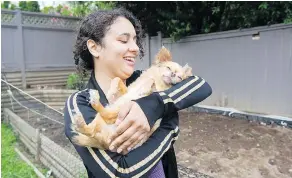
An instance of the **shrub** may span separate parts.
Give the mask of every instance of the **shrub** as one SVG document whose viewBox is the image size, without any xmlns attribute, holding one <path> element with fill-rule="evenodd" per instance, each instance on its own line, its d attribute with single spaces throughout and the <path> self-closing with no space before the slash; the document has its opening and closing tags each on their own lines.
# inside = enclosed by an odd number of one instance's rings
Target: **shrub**
<svg viewBox="0 0 292 178">
<path fill-rule="evenodd" d="M 72 89 L 81 90 L 84 86 L 84 84 L 83 77 L 82 77 L 76 73 L 73 73 L 69 75 L 67 81 L 67 89 Z"/>
</svg>

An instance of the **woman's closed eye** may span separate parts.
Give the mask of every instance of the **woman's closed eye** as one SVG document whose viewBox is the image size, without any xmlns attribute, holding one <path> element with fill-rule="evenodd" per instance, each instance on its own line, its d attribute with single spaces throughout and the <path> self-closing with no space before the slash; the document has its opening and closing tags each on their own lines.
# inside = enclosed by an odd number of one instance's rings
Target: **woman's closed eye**
<svg viewBox="0 0 292 178">
<path fill-rule="evenodd" d="M 125 44 L 129 41 L 126 40 L 118 40 L 122 43 Z"/>
</svg>

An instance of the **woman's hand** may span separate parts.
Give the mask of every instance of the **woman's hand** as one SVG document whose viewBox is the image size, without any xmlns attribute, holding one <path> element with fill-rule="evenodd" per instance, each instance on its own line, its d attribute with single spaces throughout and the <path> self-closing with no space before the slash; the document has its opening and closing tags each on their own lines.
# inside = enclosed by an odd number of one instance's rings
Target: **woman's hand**
<svg viewBox="0 0 292 178">
<path fill-rule="evenodd" d="M 150 126 L 146 117 L 144 113 L 140 107 L 136 102 L 131 101 L 122 108 L 121 109 L 117 120 L 116 122 L 117 126 L 118 124 L 116 132 L 111 136 L 109 142 L 111 142 L 110 147 L 109 147 L 111 151 L 117 150 L 118 154 L 119 153 L 123 152 L 123 154 L 127 154 L 130 150 L 138 144 L 143 138 L 147 136 L 148 132 L 150 132 Z"/>
</svg>

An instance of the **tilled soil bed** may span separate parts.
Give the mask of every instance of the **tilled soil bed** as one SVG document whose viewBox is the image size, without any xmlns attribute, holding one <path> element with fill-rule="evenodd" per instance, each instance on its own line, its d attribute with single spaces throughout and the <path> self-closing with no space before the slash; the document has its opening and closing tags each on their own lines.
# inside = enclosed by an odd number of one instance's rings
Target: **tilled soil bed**
<svg viewBox="0 0 292 178">
<path fill-rule="evenodd" d="M 241 119 L 237 119 L 219 115 L 215 115 L 203 113 L 192 113 L 180 112 L 180 136 L 175 145 L 178 163 L 183 166 L 187 167 L 213 177 L 224 178 L 292 178 L 292 129 L 286 128 L 276 125 L 263 125 L 259 123 Z"/>
<path fill-rule="evenodd" d="M 179 167 L 180 177 L 209 177 L 207 175 L 212 177 L 227 178 L 288 178 L 292 177 L 292 129 L 282 127 L 275 125 L 262 125 L 256 122 L 252 122 L 245 120 L 232 118 L 219 115 L 203 113 L 198 113 L 180 112 L 180 133 L 179 138 L 175 144 L 175 148 Z M 35 128 L 43 128 L 43 133 L 55 142 L 70 152 L 76 154 L 71 144 L 64 134 L 64 126 L 54 122 L 44 119 L 27 119 L 27 116 L 22 118 Z"/>
</svg>

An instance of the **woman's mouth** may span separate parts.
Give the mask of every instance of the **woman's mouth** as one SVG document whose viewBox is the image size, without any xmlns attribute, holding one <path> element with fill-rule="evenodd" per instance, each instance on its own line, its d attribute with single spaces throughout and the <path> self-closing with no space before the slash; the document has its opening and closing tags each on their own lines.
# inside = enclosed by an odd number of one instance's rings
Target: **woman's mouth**
<svg viewBox="0 0 292 178">
<path fill-rule="evenodd" d="M 129 66 L 134 66 L 135 64 L 135 58 L 131 57 L 124 57 L 124 59 Z"/>
</svg>

